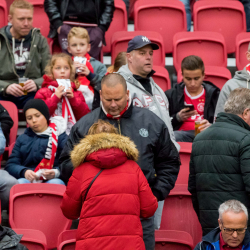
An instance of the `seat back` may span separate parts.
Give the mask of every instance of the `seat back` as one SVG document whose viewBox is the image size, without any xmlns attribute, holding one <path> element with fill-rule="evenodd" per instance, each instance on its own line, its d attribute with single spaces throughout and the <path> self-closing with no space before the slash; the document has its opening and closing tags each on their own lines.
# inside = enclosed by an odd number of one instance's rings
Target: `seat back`
<svg viewBox="0 0 250 250">
<path fill-rule="evenodd" d="M 192 236 L 193 240 L 194 246 L 200 242 L 202 237 L 202 229 L 197 216 L 193 208 L 191 196 L 187 189 L 187 185 L 176 184 L 174 189 L 173 189 L 165 200 L 163 210 L 161 224 L 161 230 L 173 230 L 184 231 L 188 233 Z"/>
<path fill-rule="evenodd" d="M 58 39 L 52 39 L 49 44 L 51 54 L 53 55 L 54 54 L 61 53 L 62 51 L 58 41 Z"/>
<path fill-rule="evenodd" d="M 13 229 L 17 234 L 21 234 L 23 235 L 21 240 L 20 243 L 27 247 L 30 250 L 47 250 L 47 244 L 45 235 L 40 231 L 31 229 Z"/>
<path fill-rule="evenodd" d="M 18 126 L 18 111 L 16 105 L 14 103 L 7 101 L 0 101 L 0 103 L 8 112 L 14 123 L 11 129 L 10 128 L 9 145 L 10 145 L 16 141 Z M 7 148 L 4 150 L 8 150 L 8 146 Z"/>
<path fill-rule="evenodd" d="M 227 53 L 235 53 L 235 40 L 237 35 L 242 32 L 246 32 L 246 19 L 245 15 L 244 6 L 238 1 L 231 1 L 229 5 L 228 0 L 212 1 L 208 0 L 206 1 L 197 1 L 194 5 L 193 13 L 194 27 L 194 31 L 212 31 L 221 33 L 224 37 L 226 43 Z"/>
<path fill-rule="evenodd" d="M 112 37 L 111 50 L 111 54 L 112 64 L 114 64 L 114 61 L 118 53 L 122 51 L 127 51 L 128 43 L 131 39 L 138 35 L 142 35 L 145 36 L 153 42 L 157 44 L 159 47 L 159 49 L 154 51 L 153 61 L 154 65 L 165 66 L 165 65 L 164 42 L 162 37 L 159 33 L 151 31 L 136 31 L 132 32 L 124 31 L 118 31 L 120 32 L 115 32 Z"/>
<path fill-rule="evenodd" d="M 163 250 L 167 249 L 176 250 L 192 250 L 193 248 L 193 240 L 190 234 L 186 232 L 182 231 L 172 230 L 155 230 L 155 250 Z"/>
<path fill-rule="evenodd" d="M 5 0 L 0 0 L 0 17 L 1 15 L 0 22 L 0 28 L 1 28 L 7 25 L 8 21 L 7 20 L 8 11 L 7 10 L 7 5 Z"/>
<path fill-rule="evenodd" d="M 231 72 L 226 68 L 222 67 L 212 66 L 206 66 L 205 69 L 205 75 L 204 79 L 205 81 L 209 81 L 215 85 L 220 89 L 222 89 L 222 88 L 226 82 L 232 78 Z M 179 84 L 183 79 L 182 76 L 181 68 L 178 72 L 177 80 Z"/>
<path fill-rule="evenodd" d="M 243 70 L 243 69 L 249 62 L 246 57 L 246 53 L 248 50 L 248 48 L 250 40 L 250 34 L 249 32 L 245 32 L 237 35 L 236 40 L 236 50 L 235 54 L 236 60 L 236 66 L 238 70 Z"/>
<path fill-rule="evenodd" d="M 171 88 L 171 82 L 169 78 L 169 74 L 166 68 L 164 67 L 155 65 L 153 68 L 156 71 L 152 77 L 156 84 L 164 91 L 165 91 Z"/>
<path fill-rule="evenodd" d="M 66 188 L 64 185 L 54 184 L 50 184 L 37 183 L 33 184 L 26 184 L 16 185 L 11 188 L 10 195 L 9 220 L 10 225 L 12 228 L 29 229 L 33 229 L 38 230 L 44 233 L 47 240 L 47 244 L 48 248 L 55 248 L 57 244 L 57 240 L 60 233 L 70 228 L 72 221 L 64 217 L 60 208 L 61 201 Z"/>
<path fill-rule="evenodd" d="M 75 250 L 76 240 L 76 231 L 78 230 L 66 230 L 60 234 L 58 238 L 58 242 L 57 249 L 60 250 Z"/>
<path fill-rule="evenodd" d="M 106 53 L 110 53 L 111 51 L 111 40 L 113 33 L 117 32 L 118 31 L 127 31 L 127 24 L 128 26 L 127 17 L 127 13 L 125 3 L 121 0 L 116 0 L 114 1 L 115 9 L 112 21 L 109 28 L 105 34 L 106 47 L 105 45 L 103 48 L 103 52 Z"/>
<path fill-rule="evenodd" d="M 180 32 L 176 34 L 173 39 L 173 63 L 175 68 L 177 72 L 181 67 L 181 63 L 184 58 L 190 55 L 195 55 L 200 56 L 206 66 L 216 66 L 227 67 L 227 57 L 225 41 L 224 37 L 220 34 L 215 32 L 206 32 L 199 31 L 195 32 Z"/>
<path fill-rule="evenodd" d="M 180 1 L 172 0 L 156 0 L 158 1 L 152 0 L 140 0 L 135 3 L 134 8 L 134 25 L 135 31 L 154 31 L 160 33 L 162 36 L 164 41 L 165 53 L 172 53 L 173 47 L 173 36 L 178 32 L 186 31 L 187 29 L 186 14 L 184 5 Z"/>
</svg>

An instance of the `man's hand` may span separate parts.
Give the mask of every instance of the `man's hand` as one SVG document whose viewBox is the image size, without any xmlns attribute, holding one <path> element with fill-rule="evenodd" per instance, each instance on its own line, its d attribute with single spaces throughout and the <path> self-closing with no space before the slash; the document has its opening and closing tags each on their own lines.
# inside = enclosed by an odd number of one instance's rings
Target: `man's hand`
<svg viewBox="0 0 250 250">
<path fill-rule="evenodd" d="M 61 28 L 63 26 L 61 26 L 57 29 L 57 33 L 60 34 Z"/>
<path fill-rule="evenodd" d="M 24 84 L 23 90 L 26 90 L 28 92 L 33 92 L 37 91 L 37 86 L 33 80 L 29 79 L 30 80 L 27 80 Z"/>
<path fill-rule="evenodd" d="M 72 88 L 71 87 L 67 89 L 66 92 L 66 97 L 69 98 L 73 98 L 74 96 L 74 94 Z"/>
<path fill-rule="evenodd" d="M 46 170 L 43 174 L 44 177 L 48 180 L 55 178 L 55 171 L 53 170 Z"/>
<path fill-rule="evenodd" d="M 16 96 L 14 97 L 19 97 L 23 95 L 23 87 L 18 84 L 14 83 L 12 84 L 11 84 L 7 87 L 6 92 L 6 94 Z"/>
<path fill-rule="evenodd" d="M 64 94 L 65 94 L 64 89 L 66 87 L 61 85 L 59 86 L 58 87 L 55 91 L 55 94 L 60 100 Z"/>
<path fill-rule="evenodd" d="M 30 181 L 31 182 L 35 181 L 33 180 L 38 180 L 39 178 L 34 171 L 30 170 L 26 170 L 25 175 L 24 175 L 26 179 Z"/>
<path fill-rule="evenodd" d="M 189 108 L 185 108 L 183 109 L 177 113 L 178 118 L 183 122 L 189 118 L 194 115 L 196 115 L 199 113 L 195 110 L 191 111 L 187 111 L 189 110 Z"/>
<path fill-rule="evenodd" d="M 199 126 L 199 130 L 202 131 L 206 129 L 212 125 L 213 124 L 211 124 L 205 119 L 201 121 L 200 124 L 202 125 Z"/>
</svg>

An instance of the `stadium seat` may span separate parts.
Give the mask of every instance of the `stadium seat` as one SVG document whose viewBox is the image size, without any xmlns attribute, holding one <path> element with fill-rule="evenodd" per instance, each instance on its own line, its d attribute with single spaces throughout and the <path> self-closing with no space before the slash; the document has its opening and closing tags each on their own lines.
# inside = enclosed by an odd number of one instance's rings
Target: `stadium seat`
<svg viewBox="0 0 250 250">
<path fill-rule="evenodd" d="M 155 230 L 155 250 L 163 250 L 167 249 L 176 250 L 192 250 L 193 248 L 193 240 L 190 234 L 186 232 L 182 231 L 170 230 Z"/>
<path fill-rule="evenodd" d="M 181 184 L 176 184 L 174 188 L 165 200 L 163 210 L 160 230 L 173 230 L 184 231 L 188 233 L 192 236 L 194 246 L 201 241 L 202 235 L 202 229 L 197 216 L 193 208 L 191 197 L 191 194 L 188 192 L 187 185 Z"/>
<path fill-rule="evenodd" d="M 204 80 L 206 81 L 210 81 L 211 82 L 219 88 L 222 89 L 222 88 L 226 82 L 232 78 L 231 72 L 226 68 L 222 67 L 212 66 L 206 66 L 205 69 L 205 76 Z M 182 82 L 182 77 L 181 68 L 178 72 L 177 79 L 178 83 Z"/>
<path fill-rule="evenodd" d="M 30 250 L 47 250 L 47 244 L 45 235 L 40 231 L 31 229 L 14 229 L 16 228 L 12 229 L 18 234 L 22 234 L 23 235 L 21 240 L 20 243 L 27 247 Z"/>
<path fill-rule="evenodd" d="M 0 22 L 0 28 L 1 28 L 7 25 L 8 21 L 7 20 L 7 13 L 8 13 L 7 9 L 7 5 L 5 0 L 0 0 L 0 17 L 1 15 Z"/>
<path fill-rule="evenodd" d="M 76 231 L 78 230 L 66 230 L 59 235 L 58 240 L 57 250 L 75 250 L 76 240 Z"/>
<path fill-rule="evenodd" d="M 165 67 L 155 65 L 154 67 L 153 65 L 153 69 L 156 71 L 152 77 L 155 82 L 164 92 L 169 89 L 171 88 L 171 83 L 169 78 L 169 74 Z"/>
<path fill-rule="evenodd" d="M 103 52 L 106 53 L 110 53 L 111 51 L 111 40 L 113 33 L 117 32 L 118 31 L 127 31 L 127 26 L 128 24 L 127 19 L 127 15 L 125 3 L 121 0 L 116 0 L 114 1 L 115 9 L 112 21 L 109 28 L 105 34 L 106 46 L 103 47 Z"/>
<path fill-rule="evenodd" d="M 66 188 L 64 185 L 55 184 L 33 183 L 35 184 L 22 184 L 13 186 L 10 191 L 9 206 L 9 223 L 12 228 L 27 229 L 31 229 L 38 230 L 44 233 L 46 237 L 47 241 L 47 245 L 49 249 L 57 247 L 57 241 L 59 234 L 63 231 L 70 229 L 72 221 L 64 217 L 60 208 L 61 201 Z"/>
<path fill-rule="evenodd" d="M 153 42 L 157 44 L 159 47 L 159 49 L 154 51 L 154 55 L 153 59 L 154 65 L 165 66 L 165 65 L 164 42 L 162 37 L 159 33 L 151 31 L 136 31 L 132 32 L 124 31 L 118 31 L 120 32 L 115 32 L 112 37 L 111 48 L 111 54 L 112 64 L 114 64 L 114 61 L 118 53 L 122 51 L 127 51 L 128 43 L 133 38 L 138 35 L 142 35 L 145 36 Z"/>
<path fill-rule="evenodd" d="M 187 29 L 186 14 L 184 5 L 182 2 L 174 0 L 156 0 L 158 1 L 152 0 L 140 0 L 135 2 L 134 9 L 134 25 L 135 31 L 154 31 L 160 33 L 162 36 L 164 41 L 165 53 L 172 53 L 173 47 L 173 36 L 178 32 L 186 31 Z"/>
<path fill-rule="evenodd" d="M 52 39 L 49 44 L 50 50 L 50 51 L 52 55 L 57 53 L 61 53 L 62 51 L 57 38 L 56 39 Z"/>
<path fill-rule="evenodd" d="M 248 47 L 250 42 L 250 33 L 248 32 L 244 32 L 246 33 L 241 33 L 237 35 L 236 40 L 236 50 L 235 54 L 236 60 L 236 66 L 238 70 L 243 70 L 243 69 L 246 65 L 250 63 L 247 59 L 246 56 L 246 52 L 248 51 Z"/>
<path fill-rule="evenodd" d="M 199 31 L 195 32 L 180 32 L 176 34 L 173 39 L 173 63 L 175 68 L 177 72 L 181 67 L 181 63 L 183 59 L 187 56 L 192 55 L 196 55 L 201 57 L 206 67 L 207 66 L 214 66 L 227 67 L 227 57 L 225 41 L 224 37 L 220 34 L 216 32 L 210 32 Z"/>
<path fill-rule="evenodd" d="M 228 0 L 212 1 L 208 0 L 206 1 L 199 1 L 195 2 L 193 10 L 194 31 L 210 31 L 217 32 L 221 33 L 224 37 L 226 43 L 227 53 L 235 53 L 235 41 L 238 34 L 242 32 L 246 32 L 246 18 L 243 4 L 238 1 L 230 1 L 229 5 Z"/>
</svg>

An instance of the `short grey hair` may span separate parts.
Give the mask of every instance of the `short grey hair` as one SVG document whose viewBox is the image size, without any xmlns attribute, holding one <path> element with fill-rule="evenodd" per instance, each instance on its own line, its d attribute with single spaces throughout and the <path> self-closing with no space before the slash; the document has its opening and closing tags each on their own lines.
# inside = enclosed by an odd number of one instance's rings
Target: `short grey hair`
<svg viewBox="0 0 250 250">
<path fill-rule="evenodd" d="M 222 215 L 226 212 L 230 211 L 235 213 L 239 213 L 244 212 L 248 221 L 248 212 L 246 206 L 239 201 L 237 200 L 229 200 L 221 204 L 218 210 L 219 212 L 219 219 L 222 220 Z"/>
<path fill-rule="evenodd" d="M 242 115 L 245 109 L 250 108 L 250 89 L 244 88 L 238 88 L 232 91 L 231 92 L 224 106 L 224 109 L 226 113 L 229 113 L 237 115 Z"/>
</svg>

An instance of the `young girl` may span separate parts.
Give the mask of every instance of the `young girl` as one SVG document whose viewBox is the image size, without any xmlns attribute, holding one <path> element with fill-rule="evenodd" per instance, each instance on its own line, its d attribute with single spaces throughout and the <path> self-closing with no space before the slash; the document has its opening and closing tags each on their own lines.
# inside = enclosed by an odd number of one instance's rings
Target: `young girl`
<svg viewBox="0 0 250 250">
<path fill-rule="evenodd" d="M 52 116 L 63 116 L 67 124 L 67 128 L 66 133 L 69 134 L 71 128 L 82 116 L 86 115 L 90 111 L 81 92 L 77 91 L 79 84 L 75 79 L 75 71 L 71 57 L 69 55 L 62 53 L 53 55 L 51 60 L 45 69 L 44 81 L 41 89 L 36 92 L 35 98 L 44 100 L 49 108 L 50 114 Z M 71 87 L 68 88 L 63 85 L 60 85 L 60 79 L 70 79 Z"/>
</svg>

